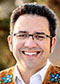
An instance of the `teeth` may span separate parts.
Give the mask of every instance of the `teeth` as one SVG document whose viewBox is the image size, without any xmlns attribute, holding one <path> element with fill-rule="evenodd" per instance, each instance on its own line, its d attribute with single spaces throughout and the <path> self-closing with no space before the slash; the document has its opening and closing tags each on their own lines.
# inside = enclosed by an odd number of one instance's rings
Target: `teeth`
<svg viewBox="0 0 60 84">
<path fill-rule="evenodd" d="M 34 52 L 34 53 L 29 52 L 25 52 L 25 54 L 30 55 L 36 55 L 38 53 Z"/>
</svg>

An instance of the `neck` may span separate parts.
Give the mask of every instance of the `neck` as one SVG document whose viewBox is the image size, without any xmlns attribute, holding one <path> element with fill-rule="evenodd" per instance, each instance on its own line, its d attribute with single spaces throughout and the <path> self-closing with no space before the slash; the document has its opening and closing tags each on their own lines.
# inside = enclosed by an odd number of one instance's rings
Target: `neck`
<svg viewBox="0 0 60 84">
<path fill-rule="evenodd" d="M 33 71 L 27 69 L 25 70 L 20 67 L 17 65 L 17 68 L 22 78 L 25 83 L 25 84 L 29 84 L 30 80 L 30 78 L 33 74 Z"/>
<path fill-rule="evenodd" d="M 42 67 L 38 66 L 37 70 L 36 68 L 31 69 L 33 68 L 29 69 L 31 68 L 28 68 L 24 67 L 24 68 L 19 64 L 17 64 L 17 67 L 22 78 L 25 83 L 25 84 L 29 84 L 31 76 L 40 70 L 45 66 L 45 63 Z"/>
</svg>

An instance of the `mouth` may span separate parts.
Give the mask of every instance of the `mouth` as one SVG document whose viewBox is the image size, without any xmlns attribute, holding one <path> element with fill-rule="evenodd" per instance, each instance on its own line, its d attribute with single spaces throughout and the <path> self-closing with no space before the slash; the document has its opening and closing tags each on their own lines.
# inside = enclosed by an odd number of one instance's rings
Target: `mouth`
<svg viewBox="0 0 60 84">
<path fill-rule="evenodd" d="M 33 52 L 29 51 L 31 52 L 26 51 L 22 51 L 23 54 L 29 56 L 36 56 L 41 52 L 39 51 Z"/>
</svg>

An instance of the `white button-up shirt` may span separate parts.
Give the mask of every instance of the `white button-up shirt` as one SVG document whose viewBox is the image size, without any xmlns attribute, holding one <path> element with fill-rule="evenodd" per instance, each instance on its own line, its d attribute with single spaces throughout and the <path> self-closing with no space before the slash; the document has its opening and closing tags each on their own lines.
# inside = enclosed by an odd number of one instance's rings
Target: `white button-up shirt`
<svg viewBox="0 0 60 84">
<path fill-rule="evenodd" d="M 40 71 L 39 71 L 33 75 L 32 76 L 30 79 L 30 83 L 28 84 L 41 84 L 43 81 L 46 74 L 48 68 L 51 63 L 48 58 L 47 63 Z M 18 70 L 16 66 L 15 67 L 15 73 L 14 78 L 16 82 L 16 84 L 25 84 Z"/>
</svg>

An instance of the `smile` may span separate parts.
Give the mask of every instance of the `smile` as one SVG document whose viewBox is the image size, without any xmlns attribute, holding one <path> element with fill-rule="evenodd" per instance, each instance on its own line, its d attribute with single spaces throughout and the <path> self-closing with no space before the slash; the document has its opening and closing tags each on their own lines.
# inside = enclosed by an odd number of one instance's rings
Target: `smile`
<svg viewBox="0 0 60 84">
<path fill-rule="evenodd" d="M 22 51 L 23 54 L 31 56 L 35 56 L 39 54 L 40 52 L 41 51 L 33 52 Z"/>
</svg>

